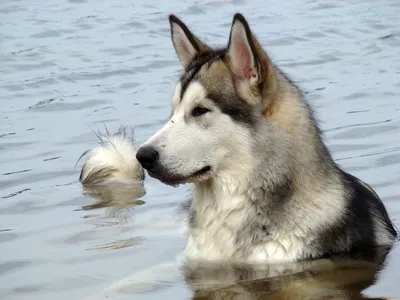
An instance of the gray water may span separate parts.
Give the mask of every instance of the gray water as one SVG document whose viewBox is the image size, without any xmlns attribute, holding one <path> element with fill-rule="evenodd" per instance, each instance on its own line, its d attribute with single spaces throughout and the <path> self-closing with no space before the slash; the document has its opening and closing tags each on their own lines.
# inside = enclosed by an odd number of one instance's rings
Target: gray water
<svg viewBox="0 0 400 300">
<path fill-rule="evenodd" d="M 84 151 L 97 145 L 93 130 L 105 126 L 113 132 L 122 124 L 134 125 L 137 142 L 142 143 L 168 119 L 170 100 L 180 67 L 170 40 L 167 16 L 172 12 L 181 17 L 193 31 L 209 43 L 215 45 L 226 45 L 233 13 L 241 12 L 247 17 L 253 30 L 276 63 L 301 86 L 317 112 L 334 158 L 347 170 L 372 185 L 382 198 L 394 222 L 400 227 L 400 9 L 400 1 L 281 1 L 211 0 L 185 1 L 33 1 L 0 1 L 0 299 L 81 299 L 95 295 L 96 299 L 189 299 L 194 293 L 177 266 L 155 271 L 152 267 L 171 262 L 182 252 L 186 242 L 181 229 L 183 220 L 176 212 L 178 206 L 189 195 L 189 187 L 171 188 L 151 178 L 146 179 L 145 205 L 121 205 L 88 210 L 81 208 L 95 202 L 94 198 L 83 194 L 78 179 L 81 164 L 74 165 Z M 400 296 L 399 282 L 400 252 L 397 244 L 388 257 L 375 283 L 367 284 L 364 294 L 370 297 Z M 103 291 L 126 278 L 131 278 L 122 293 L 105 295 Z M 147 270 L 147 275 L 130 276 Z"/>
</svg>

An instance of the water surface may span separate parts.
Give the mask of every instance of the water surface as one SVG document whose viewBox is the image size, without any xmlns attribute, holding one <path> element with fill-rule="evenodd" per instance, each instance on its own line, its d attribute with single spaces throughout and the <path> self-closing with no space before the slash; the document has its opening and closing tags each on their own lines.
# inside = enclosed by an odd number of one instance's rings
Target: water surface
<svg viewBox="0 0 400 300">
<path fill-rule="evenodd" d="M 382 198 L 394 222 L 400 227 L 400 91 L 400 5 L 398 1 L 290 1 L 279 3 L 275 1 L 217 0 L 179 1 L 34 1 L 1 1 L 0 6 L 0 293 L 2 299 L 99 299 L 206 299 L 217 296 L 228 300 L 230 296 L 279 299 L 279 289 L 291 289 L 285 283 L 295 284 L 297 290 L 311 291 L 309 283 L 323 292 L 332 290 L 340 292 L 352 285 L 358 294 L 362 289 L 367 297 L 400 296 L 399 281 L 400 251 L 397 245 L 389 254 L 383 267 L 373 263 L 362 267 L 358 275 L 328 271 L 331 266 L 318 265 L 319 271 L 302 272 L 302 266 L 295 277 L 266 277 L 280 273 L 274 270 L 244 275 L 244 284 L 232 285 L 223 281 L 237 277 L 229 270 L 214 272 L 205 271 L 189 276 L 174 263 L 186 244 L 182 229 L 183 218 L 177 211 L 178 207 L 190 193 L 187 186 L 175 189 L 150 178 L 146 178 L 145 204 L 99 205 L 93 209 L 86 207 L 98 202 L 89 195 L 84 195 L 78 181 L 80 165 L 74 166 L 82 152 L 97 145 L 92 130 L 106 126 L 113 132 L 122 124 L 135 126 L 137 142 L 142 143 L 168 119 L 170 100 L 180 67 L 170 40 L 167 16 L 172 12 L 181 17 L 194 32 L 212 45 L 226 45 L 233 13 L 241 12 L 247 17 L 253 30 L 270 55 L 304 90 L 307 97 L 317 111 L 329 147 L 342 167 L 372 185 Z M 218 285 L 211 287 L 203 282 L 204 277 Z M 120 293 L 107 293 L 113 285 Z M 350 282 L 339 282 L 344 278 L 357 278 Z"/>
</svg>

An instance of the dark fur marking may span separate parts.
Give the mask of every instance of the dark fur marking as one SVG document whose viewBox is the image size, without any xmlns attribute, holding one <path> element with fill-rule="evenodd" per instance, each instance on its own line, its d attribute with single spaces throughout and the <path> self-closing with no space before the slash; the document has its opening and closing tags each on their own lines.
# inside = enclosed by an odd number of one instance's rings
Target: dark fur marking
<svg viewBox="0 0 400 300">
<path fill-rule="evenodd" d="M 267 226 L 265 225 L 263 225 L 262 228 L 263 232 L 264 231 L 266 235 L 270 235 L 271 234 L 270 231 L 269 231 Z"/>
<path fill-rule="evenodd" d="M 347 173 L 343 172 L 356 188 L 356 192 L 364 196 L 368 201 L 370 205 L 370 212 L 378 212 L 374 216 L 375 218 L 379 216 L 382 222 L 385 226 L 387 230 L 394 239 L 397 236 L 397 232 L 394 227 L 390 219 L 386 209 L 382 201 L 377 194 L 372 188 L 373 187 L 367 186 L 371 189 L 369 189 L 362 184 L 359 179 L 352 175 Z M 363 184 L 367 185 L 366 183 Z M 375 237 L 376 239 L 376 234 Z"/>
<path fill-rule="evenodd" d="M 220 108 L 221 112 L 231 117 L 234 121 L 248 125 L 253 127 L 256 122 L 256 119 L 253 113 L 252 107 L 246 102 L 240 98 L 236 95 L 225 95 L 221 93 L 215 94 L 217 93 L 212 93 L 206 96 L 211 100 Z"/>
<path fill-rule="evenodd" d="M 226 53 L 226 49 L 218 49 L 205 53 L 200 53 L 196 55 L 192 61 L 185 70 L 184 74 L 180 77 L 181 85 L 181 94 L 180 96 L 182 101 L 184 95 L 190 83 L 191 83 L 203 66 L 207 64 L 209 66 L 213 62 L 224 57 Z"/>
<path fill-rule="evenodd" d="M 171 36 L 173 37 L 172 23 L 176 23 L 177 24 L 181 27 L 184 32 L 186 36 L 189 40 L 190 42 L 196 50 L 197 51 L 201 50 L 200 49 L 198 44 L 197 43 L 195 38 L 186 25 L 178 18 L 174 15 L 170 14 L 169 19 L 171 26 Z"/>
<path fill-rule="evenodd" d="M 266 193 L 267 198 L 272 200 L 272 204 L 275 208 L 276 206 L 277 205 L 284 205 L 292 196 L 294 192 L 293 182 L 291 178 L 289 177 L 287 178 L 283 178 L 281 182 L 274 185 L 272 189 L 271 187 Z"/>
<path fill-rule="evenodd" d="M 230 116 L 234 120 L 251 126 L 256 122 L 252 112 L 252 107 L 247 103 L 236 95 L 230 95 L 228 96 L 221 93 L 216 94 L 211 94 L 207 96 L 217 105 L 218 105 L 222 112 Z M 227 49 L 219 49 L 204 53 L 198 54 L 189 65 L 181 77 L 181 102 L 189 85 L 196 77 L 199 71 L 206 65 L 210 66 L 215 60 L 223 60 L 226 54 Z"/>
<path fill-rule="evenodd" d="M 373 211 L 377 212 L 376 216 L 382 216 L 382 221 L 386 226 L 388 232 L 394 238 L 397 234 L 379 197 L 374 193 L 360 183 L 357 178 L 345 172 L 340 170 L 344 185 L 346 190 L 351 191 L 346 195 L 348 203 L 343 216 L 337 221 L 336 225 L 321 231 L 319 237 L 316 241 L 316 250 L 320 253 L 320 257 L 327 257 L 343 253 L 350 252 L 364 251 L 372 247 L 376 244 L 376 234 L 373 225 Z"/>
<path fill-rule="evenodd" d="M 235 239 L 235 244 L 247 247 L 252 247 L 253 244 L 264 240 L 271 234 L 269 230 L 269 226 L 265 224 L 265 217 L 257 217 L 255 218 L 249 218 L 245 224 L 238 230 Z"/>
<path fill-rule="evenodd" d="M 290 200 L 294 191 L 293 187 L 293 183 L 291 179 L 285 179 L 281 182 L 276 184 L 268 190 L 264 191 L 264 197 L 266 200 L 258 204 L 257 210 L 261 211 L 255 217 L 253 216 L 249 217 L 242 227 L 242 228 L 237 231 L 237 235 L 235 239 L 235 243 L 240 245 L 251 246 L 255 243 L 262 241 L 270 236 L 274 226 L 265 222 L 269 219 L 268 215 L 270 211 L 276 212 L 280 210 L 282 206 L 286 204 L 288 200 Z"/>
</svg>

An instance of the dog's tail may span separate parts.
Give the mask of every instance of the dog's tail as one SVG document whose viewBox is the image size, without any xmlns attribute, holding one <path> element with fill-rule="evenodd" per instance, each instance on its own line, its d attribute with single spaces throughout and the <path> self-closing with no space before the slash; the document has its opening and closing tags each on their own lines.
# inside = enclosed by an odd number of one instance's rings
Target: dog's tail
<svg viewBox="0 0 400 300">
<path fill-rule="evenodd" d="M 117 133 L 111 135 L 106 129 L 106 134 L 96 133 L 96 134 L 99 139 L 99 146 L 93 149 L 87 151 L 82 154 L 78 161 L 88 155 L 88 159 L 82 167 L 79 180 L 84 186 L 88 186 L 101 184 L 105 184 L 113 182 L 125 182 L 140 181 L 144 180 L 144 171 L 140 164 L 136 158 L 136 148 L 134 144 L 133 133 L 133 128 L 121 127 L 120 128 Z"/>
</svg>

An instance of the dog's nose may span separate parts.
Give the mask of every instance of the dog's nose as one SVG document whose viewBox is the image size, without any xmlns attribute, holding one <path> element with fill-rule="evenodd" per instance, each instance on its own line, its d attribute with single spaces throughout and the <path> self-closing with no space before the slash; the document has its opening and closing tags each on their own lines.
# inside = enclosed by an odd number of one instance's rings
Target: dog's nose
<svg viewBox="0 0 400 300">
<path fill-rule="evenodd" d="M 136 154 L 136 157 L 143 167 L 144 168 L 148 170 L 152 168 L 155 162 L 158 160 L 159 156 L 158 152 L 153 148 L 151 147 L 145 147 L 147 146 L 139 148 L 139 149 Z"/>
</svg>

